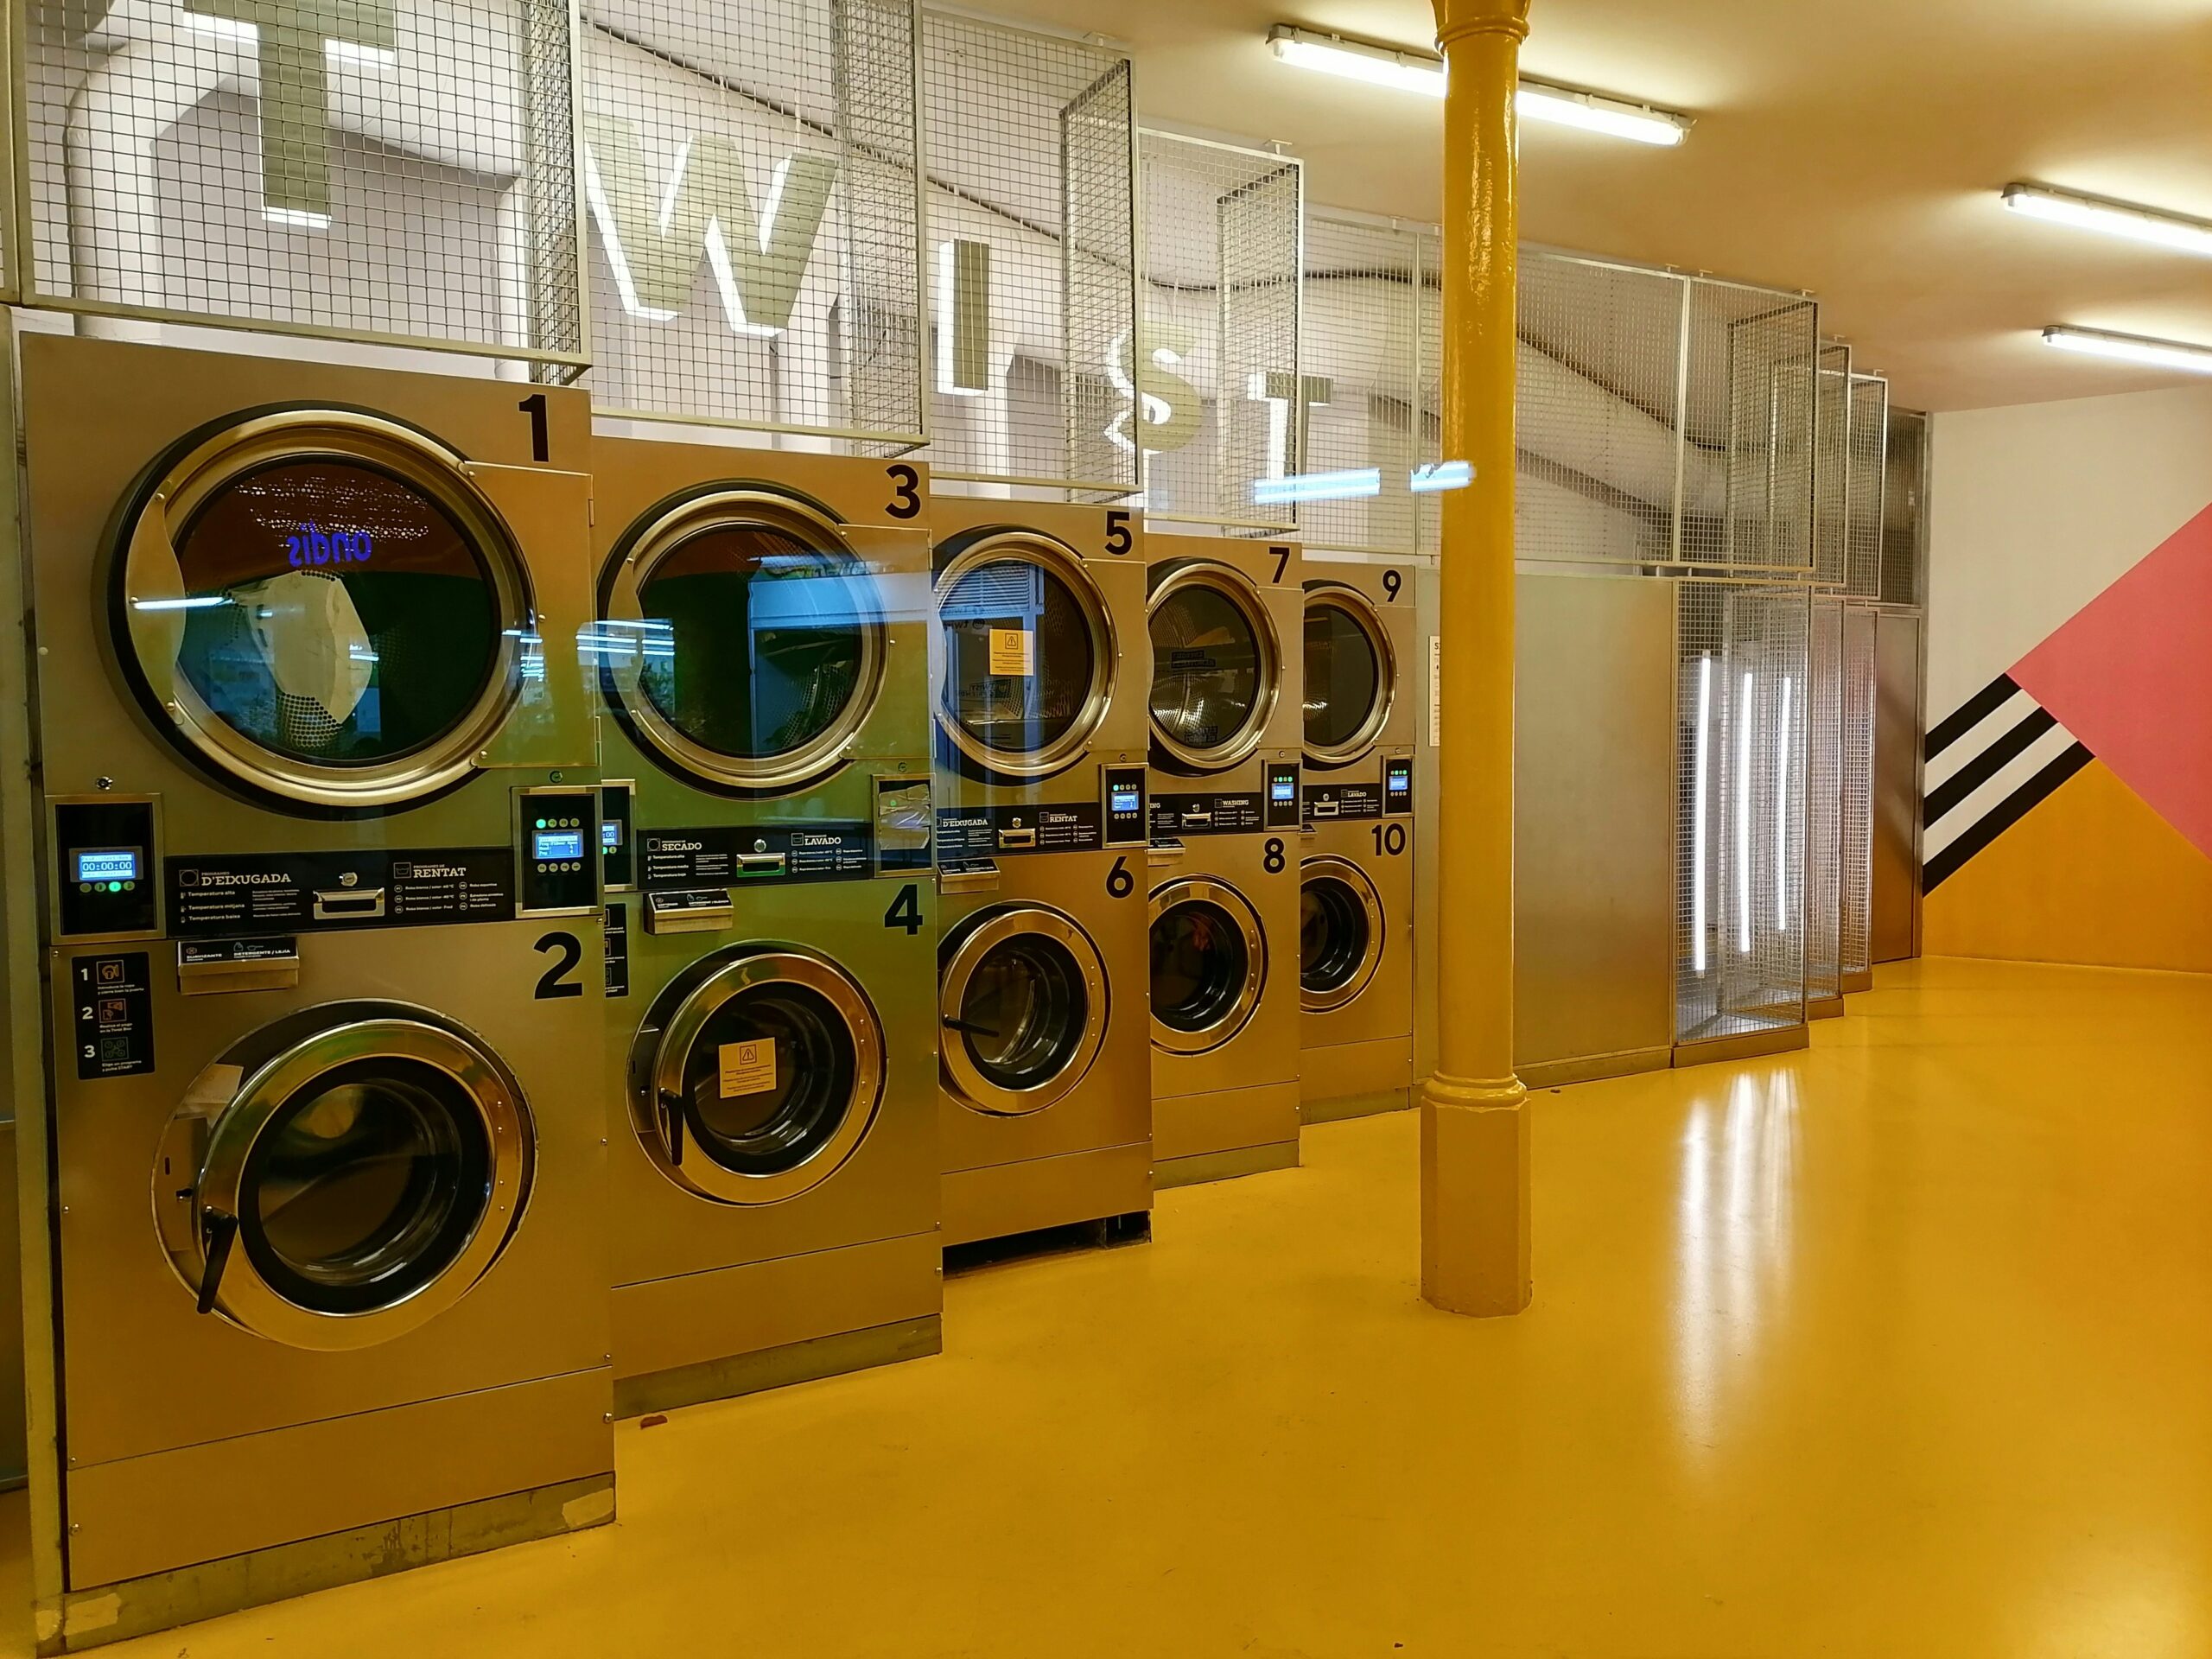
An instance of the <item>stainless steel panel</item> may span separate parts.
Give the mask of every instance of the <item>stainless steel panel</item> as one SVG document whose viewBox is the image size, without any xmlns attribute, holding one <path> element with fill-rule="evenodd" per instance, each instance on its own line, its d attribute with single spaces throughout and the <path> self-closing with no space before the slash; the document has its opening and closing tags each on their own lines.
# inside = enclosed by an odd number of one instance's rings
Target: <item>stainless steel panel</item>
<svg viewBox="0 0 2212 1659">
<path fill-rule="evenodd" d="M 1874 963 L 1904 960 L 1918 955 L 1918 832 L 1921 798 L 1921 672 L 1923 621 L 1919 616 L 1883 612 L 1876 623 L 1875 710 L 1872 805 L 1871 956 Z"/>
<path fill-rule="evenodd" d="M 1517 581 L 1516 1062 L 1544 1064 L 1663 1047 L 1672 1041 L 1673 805 L 1676 739 L 1670 687 L 1674 672 L 1674 584 L 1645 579 L 1523 575 Z"/>
</svg>

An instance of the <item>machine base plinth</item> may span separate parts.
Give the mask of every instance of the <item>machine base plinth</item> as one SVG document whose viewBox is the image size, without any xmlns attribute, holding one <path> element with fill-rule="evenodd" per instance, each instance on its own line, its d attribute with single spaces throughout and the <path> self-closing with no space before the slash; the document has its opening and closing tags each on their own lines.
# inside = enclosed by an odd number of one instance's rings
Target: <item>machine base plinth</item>
<svg viewBox="0 0 2212 1659">
<path fill-rule="evenodd" d="M 942 1352 L 941 1315 L 932 1314 L 887 1325 L 801 1341 L 774 1348 L 618 1380 L 614 1389 L 617 1417 L 630 1418 L 934 1355 Z"/>
</svg>

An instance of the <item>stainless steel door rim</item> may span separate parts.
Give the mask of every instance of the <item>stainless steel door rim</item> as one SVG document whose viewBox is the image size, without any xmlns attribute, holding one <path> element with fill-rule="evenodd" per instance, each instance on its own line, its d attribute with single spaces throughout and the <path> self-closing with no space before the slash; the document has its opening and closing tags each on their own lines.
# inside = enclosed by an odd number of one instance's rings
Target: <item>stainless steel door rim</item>
<svg viewBox="0 0 2212 1659">
<path fill-rule="evenodd" d="M 1109 1016 L 1109 987 L 1103 960 L 1093 939 L 1067 915 L 1043 906 L 1023 903 L 985 912 L 956 940 L 940 976 L 940 1018 L 945 1031 L 940 1043 L 941 1066 L 954 1093 L 966 1104 L 993 1116 L 1019 1116 L 1044 1110 L 1072 1092 L 1088 1072 L 1105 1039 Z M 1067 1024 L 1073 1028 L 1031 1035 L 1043 1044 L 1038 1081 L 1017 1086 L 992 1072 L 997 1068 L 978 1053 L 968 1018 L 968 999 L 980 971 L 993 959 L 1035 944 L 1057 953 L 1080 982 L 1081 1007 Z M 981 1034 L 1011 1046 L 1017 1034 L 995 1030 Z M 1058 1012 L 1048 1006 L 1040 1011 L 1047 1019 Z"/>
<path fill-rule="evenodd" d="M 1367 988 L 1379 969 L 1385 941 L 1386 921 L 1380 897 L 1366 873 L 1350 859 L 1331 855 L 1308 858 L 1301 864 L 1301 1009 L 1310 1013 L 1327 1013 L 1351 1004 Z M 1308 899 L 1319 906 L 1313 918 L 1325 931 L 1319 962 L 1307 950 Z"/>
<path fill-rule="evenodd" d="M 515 1077 L 480 1041 L 437 1014 L 398 1005 L 339 1003 L 287 1018 L 298 1029 L 266 1058 L 232 1058 L 255 1044 L 250 1038 L 201 1071 L 167 1127 L 154 1174 L 155 1213 L 175 1269 L 203 1306 L 257 1335 L 300 1349 L 346 1351 L 382 1343 L 416 1328 L 460 1301 L 487 1273 L 517 1229 L 527 1203 L 536 1154 L 534 1129 Z M 475 1139 L 482 1154 L 442 1169 L 410 1168 L 406 1185 L 418 1211 L 442 1181 L 451 1210 L 435 1261 L 392 1254 L 380 1271 L 370 1262 L 345 1289 L 356 1311 L 314 1306 L 296 1286 L 304 1282 L 266 1229 L 280 1208 L 308 1201 L 312 1182 L 270 1206 L 269 1189 L 283 1179 L 270 1156 L 276 1135 L 296 1130 L 318 1110 L 334 1113 L 335 1122 L 308 1122 L 300 1141 L 337 1149 L 342 1160 L 321 1173 L 343 1177 L 344 1135 L 359 1121 L 365 1087 L 423 1093 L 422 1080 L 442 1079 L 436 1104 L 458 1103 L 474 1119 L 454 1118 L 455 1133 Z M 359 1213 L 330 1224 L 351 1228 Z"/>
<path fill-rule="evenodd" d="M 1305 753 L 1316 767 L 1338 767 L 1357 762 L 1373 747 L 1389 721 L 1396 697 L 1398 665 L 1389 632 L 1379 611 L 1364 593 L 1348 586 L 1329 583 L 1308 587 L 1304 598 L 1305 653 Z M 1363 642 L 1372 661 L 1376 684 L 1366 708 L 1352 721 L 1328 721 L 1334 711 L 1324 689 L 1315 687 L 1314 670 L 1326 663 L 1335 646 L 1317 650 L 1316 623 L 1325 628 L 1338 618 L 1350 626 L 1354 640 Z M 1317 741 L 1317 718 L 1334 726 Z"/>
<path fill-rule="evenodd" d="M 883 678 L 886 648 L 883 604 L 875 582 L 833 517 L 797 497 L 762 488 L 735 486 L 691 495 L 632 528 L 607 591 L 601 620 L 639 637 L 602 640 L 599 654 L 620 707 L 645 740 L 681 770 L 713 785 L 767 792 L 788 792 L 835 770 L 874 708 Z M 696 741 L 654 701 L 645 683 L 648 618 L 644 592 L 669 557 L 719 531 L 750 530 L 785 534 L 804 543 L 855 600 L 860 654 L 850 690 L 833 717 L 787 749 L 753 755 L 734 753 Z"/>
<path fill-rule="evenodd" d="M 200 439 L 168 462 L 123 529 L 116 641 L 180 745 L 203 763 L 248 786 L 318 809 L 383 809 L 422 798 L 467 777 L 519 697 L 526 641 L 534 641 L 536 613 L 529 576 L 514 537 L 458 453 L 402 423 L 348 410 L 304 409 L 248 416 Z M 260 742 L 212 706 L 179 661 L 194 613 L 237 600 L 189 592 L 177 543 L 204 511 L 257 474 L 277 467 L 321 463 L 393 481 L 448 519 L 474 558 L 489 597 L 488 664 L 480 690 L 433 735 L 405 751 L 365 762 L 324 764 Z"/>
<path fill-rule="evenodd" d="M 1203 774 L 1227 770 L 1250 757 L 1260 746 L 1281 692 L 1282 647 L 1262 595 L 1249 577 L 1232 565 L 1211 560 L 1192 560 L 1172 566 L 1154 585 L 1147 605 L 1154 658 L 1151 703 L 1153 740 L 1179 769 Z M 1249 632 L 1255 658 L 1253 690 L 1234 728 L 1211 741 L 1193 741 L 1174 728 L 1179 719 L 1188 726 L 1198 694 L 1191 674 L 1177 662 L 1178 642 L 1162 638 L 1163 614 L 1179 601 L 1200 594 L 1218 595 Z"/>
<path fill-rule="evenodd" d="M 1232 1040 L 1249 1022 L 1260 1002 L 1268 972 L 1268 944 L 1257 912 L 1242 893 L 1228 884 L 1200 876 L 1173 880 L 1153 892 L 1148 912 L 1154 952 L 1152 1027 L 1154 1046 L 1171 1053 L 1192 1054 L 1208 1052 Z M 1161 996 L 1158 976 L 1162 924 L 1178 918 L 1230 931 L 1224 940 L 1235 947 L 1241 960 L 1217 964 L 1222 972 L 1217 983 L 1200 988 L 1195 1004 L 1182 1019 Z"/>
</svg>

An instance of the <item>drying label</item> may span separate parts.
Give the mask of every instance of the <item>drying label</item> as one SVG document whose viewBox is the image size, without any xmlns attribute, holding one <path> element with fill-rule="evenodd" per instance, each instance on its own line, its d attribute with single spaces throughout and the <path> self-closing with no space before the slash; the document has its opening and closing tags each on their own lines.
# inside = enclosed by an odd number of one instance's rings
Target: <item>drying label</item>
<svg viewBox="0 0 2212 1659">
<path fill-rule="evenodd" d="M 776 1086 L 775 1043 L 773 1038 L 766 1038 L 718 1046 L 718 1093 L 724 1098 L 769 1091 Z"/>
<path fill-rule="evenodd" d="M 1033 634 L 1026 630 L 992 627 L 989 631 L 988 658 L 990 673 L 994 676 L 1030 677 L 1033 675 Z"/>
<path fill-rule="evenodd" d="M 424 849 L 363 849 L 344 852 L 282 852 L 169 859 L 165 861 L 171 932 L 184 938 L 505 920 L 514 915 L 514 859 L 508 847 Z"/>
</svg>

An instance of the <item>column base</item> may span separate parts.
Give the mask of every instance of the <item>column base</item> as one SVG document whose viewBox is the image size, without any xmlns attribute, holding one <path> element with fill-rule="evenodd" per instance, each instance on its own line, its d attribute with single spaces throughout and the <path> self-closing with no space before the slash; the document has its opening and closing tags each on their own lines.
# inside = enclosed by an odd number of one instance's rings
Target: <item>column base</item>
<svg viewBox="0 0 2212 1659">
<path fill-rule="evenodd" d="M 1484 1317 L 1518 1314 L 1531 1302 L 1530 1162 L 1526 1090 L 1516 1077 L 1485 1083 L 1435 1076 L 1421 1090 L 1422 1242 L 1422 1289 L 1425 1300 L 1448 1312 Z"/>
</svg>

